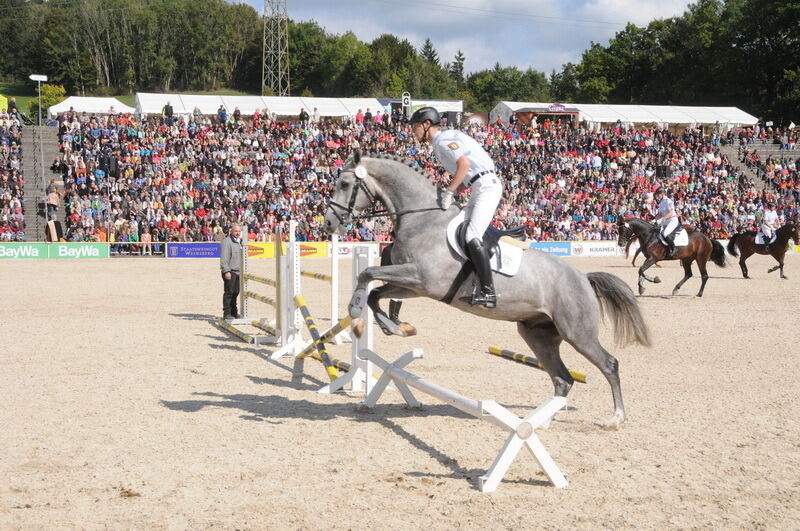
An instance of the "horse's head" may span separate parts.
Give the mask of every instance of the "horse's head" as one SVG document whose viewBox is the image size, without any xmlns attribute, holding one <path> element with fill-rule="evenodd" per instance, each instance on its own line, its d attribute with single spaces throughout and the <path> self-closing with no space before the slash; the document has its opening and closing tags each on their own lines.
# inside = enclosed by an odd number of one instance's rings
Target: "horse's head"
<svg viewBox="0 0 800 531">
<path fill-rule="evenodd" d="M 372 187 L 370 175 L 366 167 L 361 164 L 361 154 L 357 149 L 349 158 L 343 167 L 337 180 L 325 217 L 325 228 L 330 233 L 340 233 L 346 230 L 346 225 L 352 222 L 354 217 L 358 215 L 375 202 L 376 196 Z"/>
<path fill-rule="evenodd" d="M 626 245 L 633 234 L 634 234 L 629 222 L 621 218 L 620 218 L 618 222 L 618 246 L 622 247 Z"/>
<path fill-rule="evenodd" d="M 790 229 L 789 237 L 794 241 L 795 245 L 800 245 L 800 223 L 797 218 L 796 218 L 786 224 Z"/>
</svg>

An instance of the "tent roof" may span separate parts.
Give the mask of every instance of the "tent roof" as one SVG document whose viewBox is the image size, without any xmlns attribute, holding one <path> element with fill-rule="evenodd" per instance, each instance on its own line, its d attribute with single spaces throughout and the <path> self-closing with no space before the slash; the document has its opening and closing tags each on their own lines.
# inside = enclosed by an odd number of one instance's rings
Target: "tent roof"
<svg viewBox="0 0 800 531">
<path fill-rule="evenodd" d="M 375 98 L 342 98 L 340 100 L 347 110 L 350 116 L 355 116 L 358 112 L 359 108 L 362 112 L 366 112 L 367 108 L 374 114 L 379 110 L 384 111 L 384 106 Z"/>
<path fill-rule="evenodd" d="M 347 108 L 340 99 L 334 98 L 300 98 L 311 116 L 315 107 L 318 109 L 320 116 L 334 116 L 338 117 L 347 116 L 350 114 Z"/>
<path fill-rule="evenodd" d="M 48 112 L 50 116 L 54 116 L 60 113 L 67 112 L 71 107 L 77 112 L 83 112 L 99 114 L 108 114 L 112 105 L 116 111 L 120 113 L 134 113 L 135 109 L 124 104 L 115 98 L 86 97 L 71 96 L 61 102 L 48 108 Z"/>
</svg>

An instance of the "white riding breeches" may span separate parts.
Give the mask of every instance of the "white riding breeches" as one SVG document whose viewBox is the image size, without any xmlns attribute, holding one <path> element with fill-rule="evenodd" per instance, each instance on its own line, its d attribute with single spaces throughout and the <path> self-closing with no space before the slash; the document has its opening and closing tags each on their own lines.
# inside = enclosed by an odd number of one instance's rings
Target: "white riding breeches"
<svg viewBox="0 0 800 531">
<path fill-rule="evenodd" d="M 481 177 L 472 184 L 470 198 L 465 208 L 465 215 L 468 225 L 466 232 L 466 243 L 476 238 L 481 240 L 487 228 L 493 219 L 503 193 L 503 183 L 500 177 L 493 173 Z"/>
<path fill-rule="evenodd" d="M 767 243 L 771 242 L 774 236 L 774 230 L 766 225 L 767 224 L 762 224 L 761 229 L 761 231 L 763 234 Z"/>
<path fill-rule="evenodd" d="M 661 226 L 661 235 L 662 239 L 666 240 L 666 237 L 674 231 L 678 226 L 679 222 L 677 216 L 675 216 L 665 219 L 661 219 L 659 222 Z"/>
</svg>

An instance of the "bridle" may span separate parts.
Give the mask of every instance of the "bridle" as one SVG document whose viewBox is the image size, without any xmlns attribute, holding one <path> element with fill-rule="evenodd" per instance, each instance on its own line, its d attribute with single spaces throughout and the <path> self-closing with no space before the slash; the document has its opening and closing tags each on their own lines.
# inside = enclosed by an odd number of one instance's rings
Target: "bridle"
<svg viewBox="0 0 800 531">
<path fill-rule="evenodd" d="M 345 173 L 352 173 L 354 177 L 354 185 L 346 206 L 333 200 L 329 201 L 329 206 L 332 212 L 340 224 L 346 224 L 354 220 L 375 218 L 378 217 L 392 217 L 398 220 L 402 215 L 436 210 L 440 210 L 438 206 L 428 208 L 412 209 L 400 211 L 394 211 L 382 210 L 364 214 L 355 214 L 355 207 L 360 191 L 364 193 L 370 204 L 374 204 L 379 197 L 370 190 L 365 183 L 368 174 L 364 166 L 358 166 L 353 170 L 342 171 L 339 178 Z"/>
</svg>

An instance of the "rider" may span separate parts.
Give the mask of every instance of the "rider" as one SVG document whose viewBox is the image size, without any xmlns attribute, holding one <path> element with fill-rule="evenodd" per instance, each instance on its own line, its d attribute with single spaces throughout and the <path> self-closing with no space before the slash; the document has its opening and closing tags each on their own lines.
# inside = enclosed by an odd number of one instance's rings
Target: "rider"
<svg viewBox="0 0 800 531">
<path fill-rule="evenodd" d="M 768 202 L 767 207 L 763 215 L 763 219 L 761 227 L 761 231 L 764 236 L 764 244 L 766 252 L 770 252 L 770 244 L 774 236 L 774 232 L 777 228 L 779 221 L 779 217 L 775 208 L 775 202 Z"/>
<path fill-rule="evenodd" d="M 656 219 L 661 228 L 661 239 L 667 243 L 667 258 L 673 257 L 675 253 L 674 232 L 678 227 L 679 223 L 673 200 L 666 194 L 664 189 L 660 187 L 655 192 L 655 197 L 658 202 L 658 209 Z"/>
<path fill-rule="evenodd" d="M 441 120 L 439 112 L 434 107 L 424 107 L 417 110 L 411 118 L 413 134 L 418 141 L 427 140 L 432 144 L 434 153 L 452 178 L 447 188 L 439 192 L 438 203 L 440 208 L 445 211 L 452 202 L 453 197 L 460 187 L 471 188 L 470 200 L 465 208 L 468 225 L 466 232 L 466 251 L 476 270 L 480 283 L 480 294 L 476 289 L 470 297 L 464 297 L 460 299 L 472 305 L 482 305 L 488 308 L 496 307 L 496 297 L 488 253 L 483 243 L 483 236 L 492 219 L 502 197 L 503 184 L 495 169 L 494 163 L 489 155 L 476 140 L 461 131 L 453 129 L 447 130 L 441 129 L 439 125 Z"/>
</svg>

